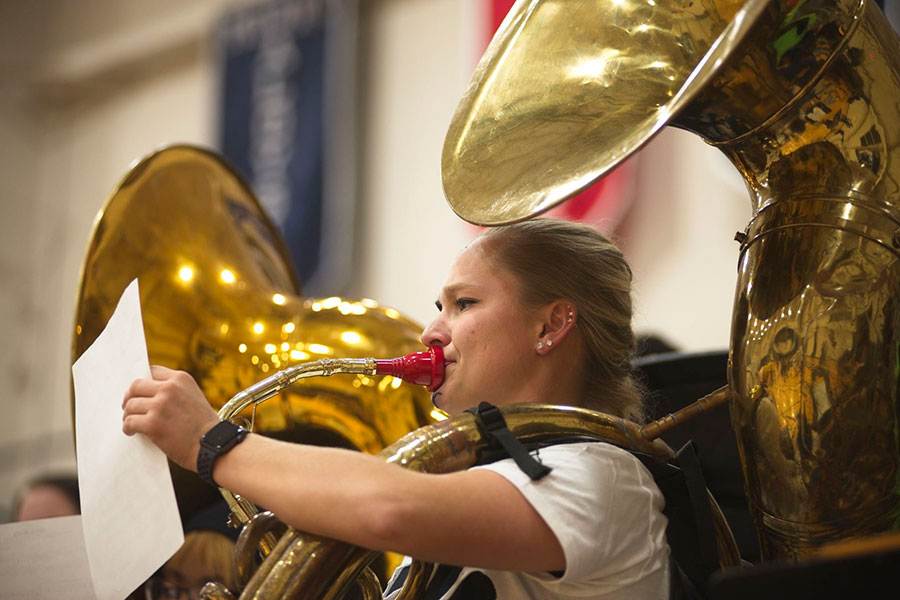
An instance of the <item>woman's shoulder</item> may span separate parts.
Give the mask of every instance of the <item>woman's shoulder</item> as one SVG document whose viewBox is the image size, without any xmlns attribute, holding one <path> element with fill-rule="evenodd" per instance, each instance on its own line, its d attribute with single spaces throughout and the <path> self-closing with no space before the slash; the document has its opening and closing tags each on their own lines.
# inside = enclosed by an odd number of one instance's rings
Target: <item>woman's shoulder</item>
<svg viewBox="0 0 900 600">
<path fill-rule="evenodd" d="M 604 463 L 621 466 L 644 464 L 632 452 L 610 443 L 601 441 L 565 443 L 551 445 L 540 448 L 535 451 L 535 455 L 543 462 L 558 463 L 564 466 L 572 466 L 579 463 L 598 464 Z"/>
<path fill-rule="evenodd" d="M 623 458 L 628 457 L 634 458 L 631 452 L 627 450 L 608 442 L 598 440 L 596 441 L 583 441 L 567 443 L 561 443 L 551 444 L 541 447 L 538 451 L 541 453 L 558 453 L 566 455 L 574 455 L 585 454 L 597 456 L 603 456 Z"/>
<path fill-rule="evenodd" d="M 563 579 L 544 582 L 552 588 L 559 585 L 583 591 L 605 586 L 633 585 L 649 573 L 660 573 L 659 577 L 665 580 L 665 561 L 667 554 L 665 538 L 666 521 L 662 513 L 664 502 L 661 492 L 640 460 L 628 451 L 606 442 L 580 442 L 544 447 L 533 453 L 535 458 L 553 470 L 545 477 L 534 482 L 522 474 L 511 460 L 491 468 L 514 483 L 555 534 L 566 556 L 567 568 Z"/>
<path fill-rule="evenodd" d="M 512 459 L 506 459 L 481 467 L 497 472 L 519 486 L 550 488 L 560 486 L 576 486 L 584 489 L 600 487 L 607 488 L 610 482 L 615 481 L 619 488 L 620 493 L 632 488 L 656 487 L 652 475 L 635 455 L 626 450 L 609 443 L 597 441 L 556 444 L 542 447 L 531 452 L 532 456 L 539 462 L 551 469 L 549 476 L 533 482 L 516 464 Z"/>
</svg>

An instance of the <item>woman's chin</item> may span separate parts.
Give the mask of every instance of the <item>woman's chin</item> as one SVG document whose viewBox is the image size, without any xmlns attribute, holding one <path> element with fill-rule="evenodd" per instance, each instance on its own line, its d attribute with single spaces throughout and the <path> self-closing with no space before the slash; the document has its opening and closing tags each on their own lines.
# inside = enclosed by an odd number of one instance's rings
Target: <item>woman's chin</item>
<svg viewBox="0 0 900 600">
<path fill-rule="evenodd" d="M 462 409 L 454 404 L 451 397 L 441 389 L 440 389 L 432 394 L 432 404 L 439 409 L 451 416 L 456 416 L 462 413 Z"/>
</svg>

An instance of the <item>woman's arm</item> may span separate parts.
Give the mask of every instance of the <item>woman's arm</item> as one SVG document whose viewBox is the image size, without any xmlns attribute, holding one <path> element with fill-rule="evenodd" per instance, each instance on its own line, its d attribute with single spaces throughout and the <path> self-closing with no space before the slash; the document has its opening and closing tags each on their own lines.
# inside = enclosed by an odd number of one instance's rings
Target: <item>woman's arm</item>
<svg viewBox="0 0 900 600">
<path fill-rule="evenodd" d="M 269 509 L 294 528 L 374 549 L 399 552 L 429 561 L 486 568 L 523 571 L 564 570 L 565 564 L 562 548 L 551 530 L 513 484 L 498 474 L 482 470 L 436 475 L 417 473 L 386 463 L 379 458 L 351 451 L 292 444 L 252 435 L 216 461 L 213 474 L 218 484 Z M 123 431 L 128 434 L 144 433 L 181 466 L 195 471 L 200 437 L 219 420 L 190 375 L 155 366 L 152 380 L 137 380 L 124 399 Z"/>
</svg>

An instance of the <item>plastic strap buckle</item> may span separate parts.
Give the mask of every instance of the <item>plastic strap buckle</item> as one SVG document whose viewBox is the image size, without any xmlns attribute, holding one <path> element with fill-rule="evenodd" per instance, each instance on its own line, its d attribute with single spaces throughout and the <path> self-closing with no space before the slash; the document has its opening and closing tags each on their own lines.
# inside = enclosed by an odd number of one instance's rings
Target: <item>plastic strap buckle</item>
<svg viewBox="0 0 900 600">
<path fill-rule="evenodd" d="M 533 480 L 538 480 L 550 473 L 552 469 L 536 460 L 513 434 L 508 427 L 502 413 L 499 408 L 486 402 L 481 402 L 477 407 L 466 410 L 474 415 L 479 426 L 490 441 L 498 443 L 515 462 L 520 469 Z"/>
</svg>

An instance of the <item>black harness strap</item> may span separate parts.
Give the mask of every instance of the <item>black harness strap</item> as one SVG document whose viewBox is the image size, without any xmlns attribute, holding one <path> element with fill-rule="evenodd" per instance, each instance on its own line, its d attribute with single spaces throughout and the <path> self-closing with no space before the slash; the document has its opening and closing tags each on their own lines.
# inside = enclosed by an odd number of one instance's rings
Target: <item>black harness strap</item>
<svg viewBox="0 0 900 600">
<path fill-rule="evenodd" d="M 668 519 L 666 535 L 675 566 L 671 598 L 676 599 L 684 598 L 689 599 L 704 597 L 707 583 L 712 573 L 718 570 L 718 551 L 711 509 L 702 472 L 697 458 L 696 445 L 690 441 L 676 455 L 675 464 L 670 464 L 638 452 L 631 453 L 641 461 L 651 474 L 665 499 L 664 513 Z"/>
<path fill-rule="evenodd" d="M 716 533 L 713 525 L 714 521 L 704 477 L 699 462 L 696 444 L 692 439 L 680 449 L 676 456 L 676 462 L 683 471 L 692 509 L 698 538 L 697 557 L 697 562 L 702 570 L 706 572 L 707 577 L 718 569 L 718 551 Z"/>
<path fill-rule="evenodd" d="M 520 469 L 533 480 L 538 480 L 550 473 L 552 469 L 538 462 L 512 433 L 508 428 L 502 413 L 497 407 L 482 401 L 478 406 L 466 411 L 475 415 L 477 424 L 491 445 L 499 444 L 508 456 L 512 458 Z"/>
<path fill-rule="evenodd" d="M 423 600 L 440 600 L 456 581 L 462 571 L 461 567 L 445 565 L 438 565 L 437 569 L 427 587 Z"/>
<path fill-rule="evenodd" d="M 497 596 L 496 589 L 491 579 L 486 575 L 479 571 L 472 571 L 462 581 L 450 597 L 451 600 L 496 600 Z"/>
<path fill-rule="evenodd" d="M 384 596 L 388 596 L 401 588 L 405 582 L 410 569 L 410 565 L 405 565 L 398 570 L 395 574 L 387 588 L 384 592 Z"/>
</svg>

